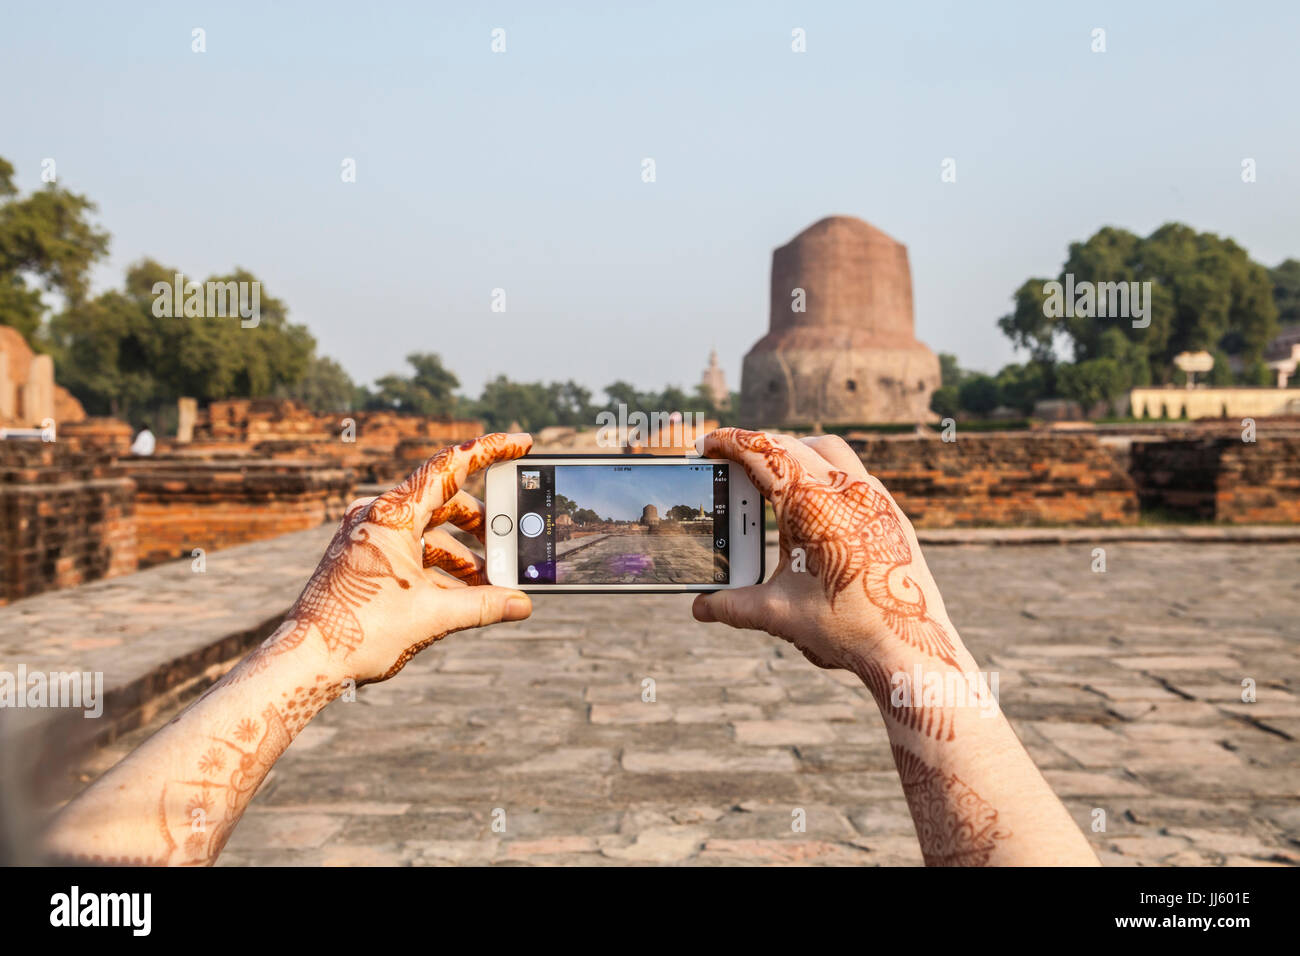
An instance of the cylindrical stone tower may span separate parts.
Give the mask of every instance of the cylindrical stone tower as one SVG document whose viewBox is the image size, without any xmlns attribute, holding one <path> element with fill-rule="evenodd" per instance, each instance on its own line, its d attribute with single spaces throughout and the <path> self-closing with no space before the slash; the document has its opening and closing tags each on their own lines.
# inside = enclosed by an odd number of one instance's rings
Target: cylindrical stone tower
<svg viewBox="0 0 1300 956">
<path fill-rule="evenodd" d="M 941 380 L 937 356 L 915 338 L 910 271 L 906 247 L 871 225 L 854 217 L 832 216 L 815 223 L 773 254 L 769 332 L 747 353 L 743 364 L 741 418 L 750 427 L 799 427 L 921 421 L 932 419 L 928 401 Z"/>
</svg>

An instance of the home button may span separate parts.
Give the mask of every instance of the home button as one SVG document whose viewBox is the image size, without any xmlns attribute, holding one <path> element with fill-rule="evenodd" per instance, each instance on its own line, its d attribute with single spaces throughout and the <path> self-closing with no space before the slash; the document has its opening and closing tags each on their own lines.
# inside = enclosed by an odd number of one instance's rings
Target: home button
<svg viewBox="0 0 1300 956">
<path fill-rule="evenodd" d="M 499 536 L 504 536 L 510 533 L 513 526 L 513 522 L 507 515 L 499 514 L 492 519 L 491 524 L 492 531 Z"/>
</svg>

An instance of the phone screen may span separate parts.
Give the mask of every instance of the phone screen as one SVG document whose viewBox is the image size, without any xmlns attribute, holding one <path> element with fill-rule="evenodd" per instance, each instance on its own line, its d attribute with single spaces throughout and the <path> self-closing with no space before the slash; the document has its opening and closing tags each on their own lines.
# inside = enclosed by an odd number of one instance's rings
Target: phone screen
<svg viewBox="0 0 1300 956">
<path fill-rule="evenodd" d="M 683 465 L 629 464 L 520 465 L 517 470 L 518 582 L 529 585 L 677 584 L 681 585 L 729 584 L 729 467 L 724 464 Z"/>
</svg>

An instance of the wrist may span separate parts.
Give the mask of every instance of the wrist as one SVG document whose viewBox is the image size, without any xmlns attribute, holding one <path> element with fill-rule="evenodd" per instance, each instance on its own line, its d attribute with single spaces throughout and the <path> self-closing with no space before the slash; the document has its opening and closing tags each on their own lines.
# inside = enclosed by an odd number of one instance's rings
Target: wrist
<svg viewBox="0 0 1300 956">
<path fill-rule="evenodd" d="M 976 669 L 976 662 L 965 646 L 956 630 L 946 616 L 914 615 L 897 614 L 891 617 L 875 611 L 848 625 L 839 643 L 847 652 L 891 670 L 912 670 L 918 664 L 928 670 L 967 672 Z"/>
<path fill-rule="evenodd" d="M 874 635 L 849 647 L 842 656 L 843 665 L 862 679 L 873 691 L 881 685 L 891 687 L 904 680 L 918 686 L 928 678 L 933 681 L 951 680 L 958 675 L 968 678 L 977 673 L 977 667 L 973 658 L 958 640 L 951 645 L 950 661 L 914 648 L 892 635 L 883 638 Z"/>
<path fill-rule="evenodd" d="M 287 719 L 294 733 L 332 700 L 356 686 L 356 682 L 342 660 L 330 655 L 327 650 L 308 640 L 291 649 L 276 651 L 273 645 L 260 647 L 238 664 L 225 679 L 232 689 L 273 707 Z"/>
</svg>

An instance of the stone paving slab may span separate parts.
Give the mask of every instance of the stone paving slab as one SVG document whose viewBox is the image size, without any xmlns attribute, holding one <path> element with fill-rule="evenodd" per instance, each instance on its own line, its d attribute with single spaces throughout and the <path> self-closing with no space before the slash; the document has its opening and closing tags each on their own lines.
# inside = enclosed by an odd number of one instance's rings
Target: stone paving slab
<svg viewBox="0 0 1300 956">
<path fill-rule="evenodd" d="M 78 711 L 52 710 L 0 710 L 0 740 L 44 738 L 40 746 L 56 748 L 28 757 L 42 762 L 56 760 L 96 741 L 102 742 L 144 723 L 221 674 L 230 662 L 273 631 L 317 564 L 334 530 L 325 525 L 269 540 L 206 553 L 200 561 L 182 559 L 129 575 L 35 596 L 0 608 L 0 671 L 102 673 L 105 706 L 102 718 L 86 721 Z"/>
<path fill-rule="evenodd" d="M 818 670 L 776 638 L 692 621 L 689 595 L 539 595 L 531 620 L 449 638 L 417 657 L 395 681 L 361 688 L 355 702 L 335 701 L 313 722 L 277 765 L 226 849 L 220 865 L 320 864 L 503 865 L 907 865 L 921 862 L 879 714 L 852 675 Z M 964 545 L 926 550 L 951 614 L 981 666 L 1000 671 L 1002 703 L 1024 743 L 1108 865 L 1294 865 L 1300 861 L 1300 544 L 1085 541 L 1027 548 Z M 90 780 L 144 736 L 141 729 L 93 754 L 79 779 Z M 220 594 L 193 592 L 197 607 L 220 605 Z M 1106 572 L 1092 572 L 1096 546 L 1106 547 Z M 1243 703 L 1243 680 L 1257 698 Z M 1091 829 L 1104 811 L 1105 831 Z"/>
<path fill-rule="evenodd" d="M 253 629 L 270 617 L 283 616 L 316 566 L 333 532 L 333 526 L 322 526 L 268 540 L 207 553 L 198 572 L 193 561 L 168 562 L 134 574 L 34 596 L 0 608 L 0 670 L 10 670 L 24 662 L 29 670 L 66 669 L 100 669 L 125 679 L 174 660 L 182 653 L 205 646 L 227 634 Z"/>
</svg>

